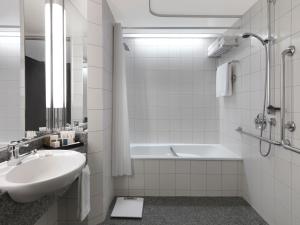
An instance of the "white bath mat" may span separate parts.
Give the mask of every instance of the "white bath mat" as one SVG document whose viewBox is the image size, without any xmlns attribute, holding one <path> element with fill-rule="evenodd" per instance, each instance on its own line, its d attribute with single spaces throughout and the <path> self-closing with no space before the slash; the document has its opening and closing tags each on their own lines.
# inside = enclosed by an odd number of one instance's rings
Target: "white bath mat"
<svg viewBox="0 0 300 225">
<path fill-rule="evenodd" d="M 127 197 L 118 197 L 113 210 L 111 214 L 111 217 L 116 218 L 142 218 L 143 208 L 144 200 L 143 198 Z"/>
</svg>

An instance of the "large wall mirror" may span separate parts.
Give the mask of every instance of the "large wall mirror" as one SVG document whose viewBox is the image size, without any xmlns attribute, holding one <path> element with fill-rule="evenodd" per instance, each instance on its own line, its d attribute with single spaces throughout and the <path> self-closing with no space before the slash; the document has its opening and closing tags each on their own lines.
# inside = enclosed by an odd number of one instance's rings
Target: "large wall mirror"
<svg viewBox="0 0 300 225">
<path fill-rule="evenodd" d="M 0 142 L 6 142 L 24 137 L 24 131 L 32 130 L 36 131 L 43 127 L 63 129 L 70 124 L 83 123 L 87 121 L 87 87 L 86 27 L 86 0 L 2 0 L 0 12 L 0 122 Z M 50 6 L 51 11 L 46 7 Z"/>
<path fill-rule="evenodd" d="M 26 130 L 35 130 L 42 125 L 52 128 L 60 128 L 68 124 L 78 123 L 87 121 L 86 104 L 86 89 L 87 71 L 86 67 L 87 63 L 86 56 L 86 21 L 85 16 L 86 1 L 64 0 L 48 0 L 44 1 L 36 0 L 24 0 L 25 42 L 25 48 L 26 62 L 25 66 L 26 88 Z M 36 91 L 43 94 L 36 96 Z"/>
</svg>

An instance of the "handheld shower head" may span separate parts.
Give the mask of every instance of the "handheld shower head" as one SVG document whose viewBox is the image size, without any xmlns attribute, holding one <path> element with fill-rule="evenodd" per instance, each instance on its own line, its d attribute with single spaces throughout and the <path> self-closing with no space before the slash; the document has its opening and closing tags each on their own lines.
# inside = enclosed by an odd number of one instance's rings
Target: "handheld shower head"
<svg viewBox="0 0 300 225">
<path fill-rule="evenodd" d="M 264 46 L 270 41 L 267 39 L 265 40 L 261 37 L 253 33 L 248 32 L 243 34 L 242 33 L 242 38 L 247 38 L 251 37 L 255 38 L 261 42 L 263 46 L 264 44 Z"/>
</svg>

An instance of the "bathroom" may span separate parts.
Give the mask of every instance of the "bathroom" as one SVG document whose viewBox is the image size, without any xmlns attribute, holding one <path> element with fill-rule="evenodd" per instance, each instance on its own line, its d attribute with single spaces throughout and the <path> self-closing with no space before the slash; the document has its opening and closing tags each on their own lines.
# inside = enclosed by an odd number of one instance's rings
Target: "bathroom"
<svg viewBox="0 0 300 225">
<path fill-rule="evenodd" d="M 300 134 L 297 127 L 300 122 L 300 81 L 299 77 L 300 67 L 300 0 L 188 0 L 184 1 L 172 0 L 2 0 L 0 10 L 0 204 L 0 225 L 118 225 L 126 224 L 160 225 L 216 225 L 220 224 L 239 225 L 298 225 L 300 220 Z"/>
</svg>

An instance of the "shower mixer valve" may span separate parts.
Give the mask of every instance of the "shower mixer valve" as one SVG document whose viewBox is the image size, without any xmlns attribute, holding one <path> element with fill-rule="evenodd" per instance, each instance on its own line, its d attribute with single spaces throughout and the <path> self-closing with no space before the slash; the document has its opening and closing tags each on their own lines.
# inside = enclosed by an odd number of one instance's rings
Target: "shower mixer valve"
<svg viewBox="0 0 300 225">
<path fill-rule="evenodd" d="M 267 121 L 265 116 L 261 113 L 259 113 L 255 119 L 254 121 L 256 129 L 263 129 L 263 130 L 265 129 L 267 125 Z"/>
</svg>

